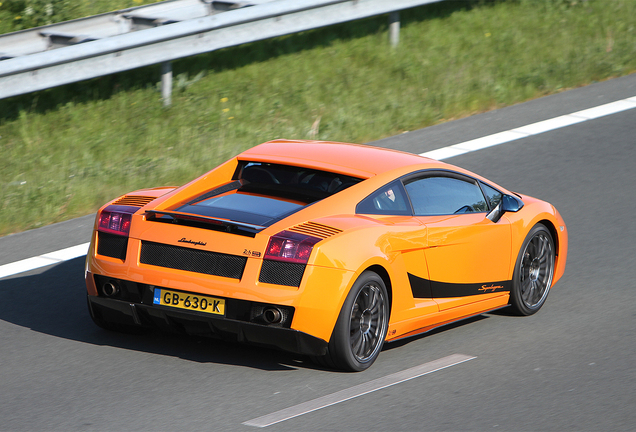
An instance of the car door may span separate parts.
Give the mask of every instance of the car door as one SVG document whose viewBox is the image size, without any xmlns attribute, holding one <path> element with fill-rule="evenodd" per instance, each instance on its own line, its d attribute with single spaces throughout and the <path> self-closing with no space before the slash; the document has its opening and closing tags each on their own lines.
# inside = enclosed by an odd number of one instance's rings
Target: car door
<svg viewBox="0 0 636 432">
<path fill-rule="evenodd" d="M 501 292 L 510 290 L 509 274 L 511 258 L 511 228 L 507 219 L 502 217 L 496 224 L 486 217 L 501 198 L 501 192 L 472 178 L 454 172 L 444 171 L 432 171 L 418 174 L 404 180 L 405 189 L 412 205 L 414 214 L 427 229 L 427 246 L 424 251 L 428 267 L 430 294 L 443 310 L 501 295 Z"/>
<path fill-rule="evenodd" d="M 395 309 L 401 311 L 401 316 L 392 318 L 404 321 L 416 319 L 439 312 L 439 308 L 436 301 L 431 297 L 428 270 L 424 253 L 427 241 L 426 228 L 413 214 L 402 180 L 396 180 L 380 188 L 359 203 L 356 208 L 356 213 L 366 215 L 390 226 L 386 233 L 378 239 L 378 244 L 382 244 L 382 249 L 392 254 L 399 254 L 401 263 L 405 271 L 408 284 L 394 286 L 393 290 L 403 290 L 403 295 L 393 295 Z M 412 294 L 412 300 L 407 300 L 410 294 Z M 403 302 L 397 306 L 396 302 Z"/>
</svg>

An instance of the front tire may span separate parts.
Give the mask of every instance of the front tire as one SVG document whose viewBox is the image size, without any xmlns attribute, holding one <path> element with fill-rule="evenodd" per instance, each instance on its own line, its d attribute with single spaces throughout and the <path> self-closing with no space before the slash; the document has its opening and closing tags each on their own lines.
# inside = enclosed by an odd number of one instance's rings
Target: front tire
<svg viewBox="0 0 636 432">
<path fill-rule="evenodd" d="M 358 278 L 346 298 L 333 331 L 327 352 L 323 357 L 317 359 L 321 364 L 348 371 L 362 371 L 371 366 L 377 358 L 382 348 L 387 332 L 389 317 L 389 306 L 387 290 L 383 280 L 375 272 L 365 271 Z"/>
<path fill-rule="evenodd" d="M 543 224 L 537 224 L 531 230 L 524 241 L 520 250 L 515 267 L 513 279 L 513 285 L 510 297 L 512 311 L 518 315 L 531 315 L 537 312 L 546 301 L 553 280 L 555 262 L 554 241 L 548 229 Z"/>
</svg>

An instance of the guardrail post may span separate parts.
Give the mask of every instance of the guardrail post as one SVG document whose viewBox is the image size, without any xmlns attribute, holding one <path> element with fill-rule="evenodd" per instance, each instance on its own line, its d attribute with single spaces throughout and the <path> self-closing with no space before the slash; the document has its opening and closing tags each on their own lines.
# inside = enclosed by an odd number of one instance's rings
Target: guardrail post
<svg viewBox="0 0 636 432">
<path fill-rule="evenodd" d="M 161 74 L 162 76 L 161 80 L 162 86 L 162 90 L 163 106 L 171 106 L 172 82 L 172 66 L 170 60 L 161 64 Z"/>
<path fill-rule="evenodd" d="M 400 21 L 400 16 L 399 12 L 391 12 L 389 15 L 389 35 L 390 43 L 392 47 L 396 47 L 399 43 Z"/>
</svg>

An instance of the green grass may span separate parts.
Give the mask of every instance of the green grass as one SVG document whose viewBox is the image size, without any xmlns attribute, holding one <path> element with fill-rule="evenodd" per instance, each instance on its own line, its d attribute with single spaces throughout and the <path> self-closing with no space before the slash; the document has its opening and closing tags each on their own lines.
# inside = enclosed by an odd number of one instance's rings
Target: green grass
<svg viewBox="0 0 636 432">
<path fill-rule="evenodd" d="M 158 89 L 159 67 L 151 67 L 0 101 L 0 235 L 91 213 L 106 201 L 135 188 L 183 184 L 246 148 L 277 137 L 366 142 L 628 73 L 636 70 L 636 0 L 593 0 L 581 2 L 556 0 L 485 2 L 446 2 L 403 12 L 399 48 L 391 49 L 388 42 L 386 16 L 224 50 L 174 62 L 175 88 L 172 107 L 164 110 Z"/>
<path fill-rule="evenodd" d="M 87 16 L 153 3 L 153 0 L 2 0 L 0 4 L 0 34 L 11 32 Z"/>
</svg>

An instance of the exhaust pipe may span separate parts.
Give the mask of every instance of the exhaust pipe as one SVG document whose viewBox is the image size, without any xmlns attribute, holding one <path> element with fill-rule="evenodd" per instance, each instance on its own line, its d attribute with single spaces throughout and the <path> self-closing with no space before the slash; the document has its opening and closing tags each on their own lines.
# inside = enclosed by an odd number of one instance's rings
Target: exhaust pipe
<svg viewBox="0 0 636 432">
<path fill-rule="evenodd" d="M 107 297 L 111 297 L 116 295 L 119 294 L 119 290 L 120 291 L 118 286 L 112 282 L 107 282 L 102 286 L 102 290 L 105 296 Z"/>
<path fill-rule="evenodd" d="M 262 316 L 264 321 L 268 324 L 277 324 L 281 322 L 283 314 L 282 314 L 281 310 L 275 307 L 268 307 L 264 309 Z"/>
</svg>

